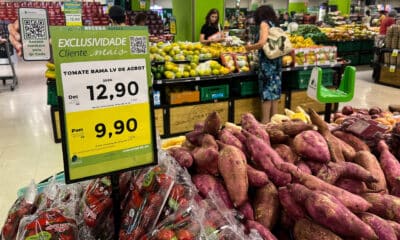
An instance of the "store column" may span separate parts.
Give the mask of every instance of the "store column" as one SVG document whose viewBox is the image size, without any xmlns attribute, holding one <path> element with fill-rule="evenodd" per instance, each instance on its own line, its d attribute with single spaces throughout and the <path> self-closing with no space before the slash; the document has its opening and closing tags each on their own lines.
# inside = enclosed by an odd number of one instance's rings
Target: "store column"
<svg viewBox="0 0 400 240">
<path fill-rule="evenodd" d="M 288 9 L 289 13 L 293 11 L 297 13 L 302 13 L 307 12 L 307 10 L 308 0 L 289 0 Z"/>
<path fill-rule="evenodd" d="M 205 22 L 205 18 L 207 14 L 210 9 L 215 8 L 219 10 L 220 16 L 220 23 L 223 27 L 224 15 L 224 0 L 215 0 L 211 1 L 197 0 L 172 0 L 173 15 L 176 19 L 177 29 L 176 41 L 199 41 L 200 31 L 202 26 Z"/>
<path fill-rule="evenodd" d="M 351 0 L 329 0 L 329 5 L 337 5 L 339 11 L 343 14 L 350 14 L 350 12 Z"/>
</svg>

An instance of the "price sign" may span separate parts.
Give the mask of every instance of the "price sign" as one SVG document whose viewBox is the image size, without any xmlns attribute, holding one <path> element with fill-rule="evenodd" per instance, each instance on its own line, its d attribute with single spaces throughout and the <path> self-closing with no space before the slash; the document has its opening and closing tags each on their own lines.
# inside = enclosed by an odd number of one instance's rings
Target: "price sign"
<svg viewBox="0 0 400 240">
<path fill-rule="evenodd" d="M 66 26 L 82 26 L 82 7 L 80 2 L 69 1 L 65 1 L 67 2 L 64 2 L 64 12 L 65 16 Z"/>
<path fill-rule="evenodd" d="M 394 73 L 396 69 L 396 65 L 390 65 L 389 70 L 389 72 Z"/>
<path fill-rule="evenodd" d="M 392 52 L 392 56 L 395 57 L 399 56 L 398 55 L 398 51 L 400 51 L 398 49 L 394 49 Z"/>
<path fill-rule="evenodd" d="M 155 136 L 153 114 L 149 93 L 150 79 L 150 66 L 148 52 L 148 33 L 144 27 L 70 27 L 66 29 L 61 27 L 51 27 L 53 46 L 53 51 L 56 67 L 58 94 L 63 97 L 64 147 L 64 167 L 67 181 L 72 182 L 156 163 L 156 149 L 154 142 Z"/>
</svg>

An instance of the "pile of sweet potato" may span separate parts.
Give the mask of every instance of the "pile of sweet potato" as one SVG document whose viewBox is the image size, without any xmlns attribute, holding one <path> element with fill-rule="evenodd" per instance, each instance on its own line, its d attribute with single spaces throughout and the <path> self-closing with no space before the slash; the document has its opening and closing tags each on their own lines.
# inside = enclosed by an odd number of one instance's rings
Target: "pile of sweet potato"
<svg viewBox="0 0 400 240">
<path fill-rule="evenodd" d="M 346 137 L 332 132 L 330 126 L 319 117 L 313 110 L 310 115 L 313 124 L 307 124 L 301 121 L 290 121 L 279 124 L 262 125 L 249 113 L 242 115 L 241 127 L 231 123 L 222 124 L 217 112 L 211 113 L 206 120 L 195 125 L 194 130 L 186 134 L 186 140 L 181 147 L 174 147 L 167 151 L 183 166 L 187 168 L 192 176 L 192 180 L 202 197 L 206 197 L 212 192 L 216 194 L 228 208 L 236 209 L 240 214 L 243 223 L 249 230 L 256 229 L 264 239 L 350 239 L 400 239 L 400 164 L 384 141 L 380 141 L 374 150 L 376 157 L 364 142 L 356 136 L 347 133 Z"/>
</svg>

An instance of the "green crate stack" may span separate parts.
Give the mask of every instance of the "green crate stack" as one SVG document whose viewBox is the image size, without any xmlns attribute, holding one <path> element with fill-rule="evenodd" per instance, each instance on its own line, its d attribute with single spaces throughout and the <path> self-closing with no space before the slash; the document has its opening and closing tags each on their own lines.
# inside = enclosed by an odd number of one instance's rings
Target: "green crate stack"
<svg viewBox="0 0 400 240">
<path fill-rule="evenodd" d="M 229 85 L 227 84 L 222 84 L 224 85 L 219 85 L 203 87 L 200 87 L 200 100 L 203 101 L 209 101 L 217 99 L 227 99 L 229 96 Z"/>
<path fill-rule="evenodd" d="M 359 41 L 341 41 L 337 43 L 338 52 L 340 53 L 343 52 L 351 52 L 360 51 L 361 46 L 361 42 Z"/>
<path fill-rule="evenodd" d="M 240 84 L 240 96 L 249 96 L 256 95 L 258 92 L 258 81 L 241 81 Z"/>
<path fill-rule="evenodd" d="M 366 65 L 371 64 L 372 61 L 374 56 L 373 53 L 368 53 L 364 54 L 361 54 L 359 60 L 359 64 L 362 65 Z"/>
<path fill-rule="evenodd" d="M 57 89 L 56 85 L 56 81 L 54 80 L 47 80 L 47 105 L 54 106 L 58 106 Z"/>
<path fill-rule="evenodd" d="M 365 40 L 361 41 L 360 51 L 361 50 L 362 51 L 372 51 L 374 46 L 374 40 Z"/>
<path fill-rule="evenodd" d="M 293 89 L 306 89 L 308 86 L 308 82 L 311 76 L 311 70 L 303 70 L 299 71 L 293 72 L 290 80 L 288 86 Z"/>
<path fill-rule="evenodd" d="M 333 82 L 335 71 L 332 69 L 323 69 L 322 78 L 322 85 L 326 87 L 328 87 L 333 86 Z"/>
<path fill-rule="evenodd" d="M 350 65 L 355 66 L 355 65 L 359 65 L 359 59 L 360 55 L 357 53 L 353 53 L 351 54 L 347 54 L 349 55 L 342 56 L 342 58 L 350 61 Z"/>
</svg>

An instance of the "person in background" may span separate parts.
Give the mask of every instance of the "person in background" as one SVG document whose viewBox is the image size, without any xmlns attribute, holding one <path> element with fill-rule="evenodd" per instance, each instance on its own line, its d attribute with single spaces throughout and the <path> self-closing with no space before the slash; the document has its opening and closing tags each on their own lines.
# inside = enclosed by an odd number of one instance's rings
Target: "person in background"
<svg viewBox="0 0 400 240">
<path fill-rule="evenodd" d="M 261 123 L 268 123 L 271 117 L 278 112 L 278 101 L 281 96 L 281 86 L 282 82 L 281 78 L 282 62 L 282 58 L 270 59 L 267 58 L 262 48 L 266 44 L 268 37 L 270 27 L 278 26 L 279 22 L 274 10 L 271 6 L 267 5 L 258 7 L 254 14 L 255 22 L 259 29 L 259 31 L 256 37 L 256 42 L 253 44 L 246 45 L 246 51 L 258 50 L 259 58 L 259 64 L 258 79 L 260 95 L 262 103 L 261 107 L 262 115 Z"/>
<path fill-rule="evenodd" d="M 371 18 L 370 11 L 371 10 L 367 10 L 365 13 L 365 15 L 362 20 L 363 25 L 365 26 L 370 27 Z"/>
<path fill-rule="evenodd" d="M 125 12 L 120 6 L 116 5 L 113 5 L 109 10 L 109 15 L 108 13 L 111 23 L 111 25 L 119 25 L 123 26 L 125 25 L 126 15 L 125 17 Z"/>
<path fill-rule="evenodd" d="M 217 9 L 211 9 L 208 13 L 205 19 L 206 21 L 204 25 L 202 26 L 200 34 L 200 42 L 204 44 L 215 42 L 220 42 L 224 40 L 224 34 L 219 24 L 219 13 Z"/>
<path fill-rule="evenodd" d="M 287 30 L 287 28 L 290 22 L 292 22 L 291 17 L 290 17 L 288 12 L 285 12 L 282 17 L 281 23 L 280 26 L 283 30 Z"/>
<path fill-rule="evenodd" d="M 146 24 L 147 16 L 145 13 L 139 13 L 137 14 L 136 15 L 134 21 L 135 25 L 140 26 L 144 26 Z"/>
<path fill-rule="evenodd" d="M 393 11 L 390 11 L 387 17 L 383 18 L 383 20 L 381 22 L 379 32 L 382 35 L 386 35 L 387 30 L 391 25 L 395 24 L 395 17 L 397 16 L 397 12 L 395 10 L 391 10 Z"/>
<path fill-rule="evenodd" d="M 380 14 L 379 19 L 379 23 L 381 24 L 383 20 L 386 16 L 387 12 L 385 10 L 381 10 L 380 12 L 379 10 L 379 16 Z"/>
<path fill-rule="evenodd" d="M 18 56 L 21 57 L 22 55 L 22 50 L 21 37 L 19 29 L 19 23 L 17 19 L 14 23 L 10 23 L 8 26 L 9 36 L 10 43 L 12 44 L 15 49 Z"/>
</svg>

